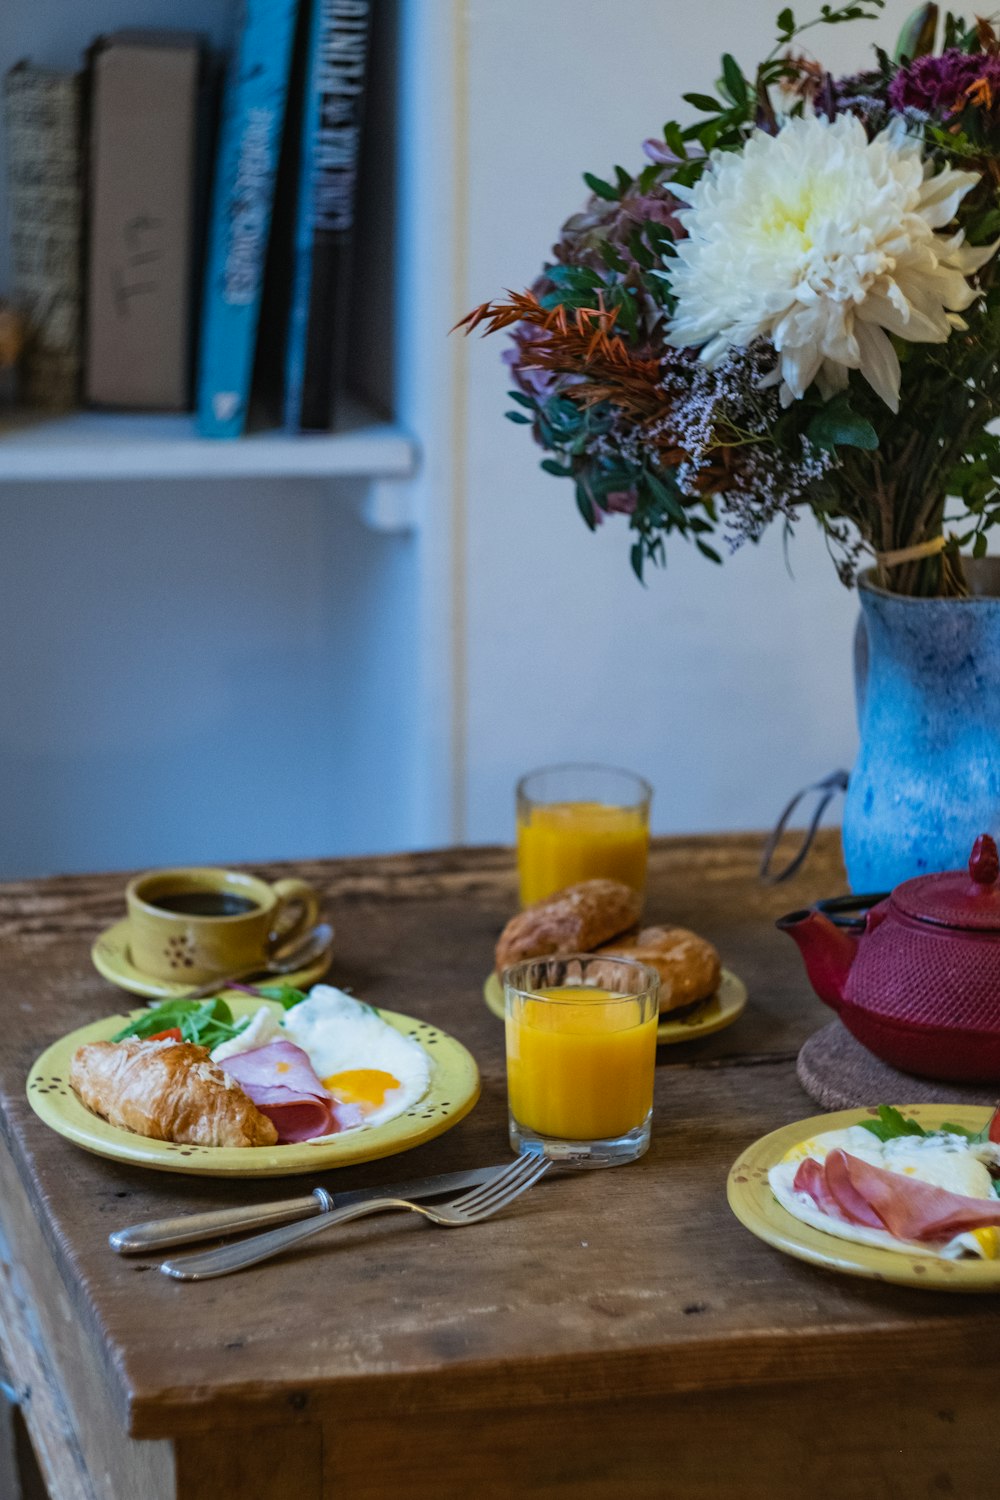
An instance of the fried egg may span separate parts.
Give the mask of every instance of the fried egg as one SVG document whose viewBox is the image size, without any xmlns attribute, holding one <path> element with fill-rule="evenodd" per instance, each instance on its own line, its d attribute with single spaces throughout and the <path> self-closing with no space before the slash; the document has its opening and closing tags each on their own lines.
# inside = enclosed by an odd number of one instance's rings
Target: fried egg
<svg viewBox="0 0 1000 1500">
<path fill-rule="evenodd" d="M 311 989 L 308 999 L 291 1008 L 279 1023 L 281 1034 L 305 1050 L 321 1083 L 339 1103 L 357 1107 L 364 1126 L 377 1126 L 399 1115 L 426 1094 L 430 1081 L 431 1063 L 427 1052 L 413 1039 L 395 1030 L 372 1008 L 331 986 L 319 985 Z"/>
<path fill-rule="evenodd" d="M 794 1145 L 767 1175 L 777 1201 L 799 1220 L 840 1238 L 909 1254 L 918 1253 L 951 1260 L 967 1255 L 988 1259 L 1000 1258 L 1000 1232 L 992 1226 L 962 1232 L 943 1245 L 913 1244 L 884 1231 L 845 1222 L 824 1213 L 808 1194 L 794 1190 L 794 1180 L 801 1162 L 810 1157 L 822 1163 L 830 1152 L 838 1148 L 874 1166 L 920 1180 L 970 1198 L 988 1199 L 996 1205 L 993 1182 L 985 1163 L 996 1159 L 996 1148 L 989 1143 L 972 1144 L 960 1136 L 941 1132 L 925 1137 L 906 1135 L 883 1142 L 860 1125 L 823 1133 Z"/>
</svg>

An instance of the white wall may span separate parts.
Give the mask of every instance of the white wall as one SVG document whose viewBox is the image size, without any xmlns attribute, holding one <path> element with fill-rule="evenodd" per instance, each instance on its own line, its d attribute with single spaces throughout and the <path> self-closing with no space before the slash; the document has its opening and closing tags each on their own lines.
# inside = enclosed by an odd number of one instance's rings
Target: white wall
<svg viewBox="0 0 1000 1500">
<path fill-rule="evenodd" d="M 500 336 L 468 345 L 466 834 L 471 841 L 511 837 L 513 781 L 525 768 L 567 759 L 609 760 L 641 771 L 656 787 L 653 822 L 659 832 L 769 826 L 794 788 L 852 760 L 856 745 L 849 657 L 856 602 L 838 583 L 812 520 L 803 521 L 786 569 L 778 534 L 715 567 L 681 544 L 672 549 L 666 573 L 651 572 L 645 590 L 630 575 L 626 522 L 613 519 L 592 537 L 577 516 L 571 486 L 541 473 L 528 431 L 503 420 L 508 373 L 500 364 Z M 583 169 L 607 176 L 613 164 L 642 165 L 641 142 L 677 113 L 683 91 L 710 91 L 722 50 L 732 51 L 748 70 L 770 49 L 777 3 L 761 0 L 474 0 L 468 7 L 469 169 L 467 306 L 532 280 L 563 219 L 584 200 Z M 890 46 L 913 0 L 890 0 L 884 20 L 812 31 L 809 46 L 837 72 L 866 66 L 872 40 Z M 798 16 L 820 10 L 803 2 Z"/>
<path fill-rule="evenodd" d="M 281 485 L 226 483 L 25 486 L 0 492 L 0 877 L 160 864 L 301 857 L 395 848 L 408 824 L 412 779 L 409 751 L 414 661 L 412 540 L 371 534 L 360 522 L 348 496 L 311 481 L 283 481 Z"/>
</svg>

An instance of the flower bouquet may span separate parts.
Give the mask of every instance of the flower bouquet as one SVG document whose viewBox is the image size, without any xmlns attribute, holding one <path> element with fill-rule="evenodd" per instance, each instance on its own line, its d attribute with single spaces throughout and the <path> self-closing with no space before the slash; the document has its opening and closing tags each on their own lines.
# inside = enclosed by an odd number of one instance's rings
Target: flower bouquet
<svg viewBox="0 0 1000 1500">
<path fill-rule="evenodd" d="M 893 56 L 876 47 L 870 68 L 836 79 L 802 49 L 801 35 L 812 27 L 875 19 L 885 0 L 850 0 L 803 24 L 788 7 L 778 15 L 775 49 L 749 75 L 726 53 L 713 93 L 687 93 L 693 123 L 669 122 L 644 148 L 648 162 L 637 175 L 618 166 L 610 179 L 584 174 L 592 196 L 565 224 L 543 273 L 530 289 L 475 308 L 460 327 L 511 330 L 512 421 L 531 426 L 549 473 L 573 479 L 578 509 L 591 529 L 616 511 L 628 517 L 633 571 L 665 562 L 667 539 L 680 535 L 713 561 L 778 522 L 787 532 L 809 510 L 821 526 L 845 584 L 874 562 L 881 586 L 901 594 L 957 596 L 967 591 L 961 557 L 985 555 L 988 529 L 1000 520 L 1000 439 L 988 426 L 1000 412 L 1000 291 L 995 254 L 1000 230 L 1000 40 L 988 21 L 972 24 L 925 4 L 905 26 Z"/>
</svg>

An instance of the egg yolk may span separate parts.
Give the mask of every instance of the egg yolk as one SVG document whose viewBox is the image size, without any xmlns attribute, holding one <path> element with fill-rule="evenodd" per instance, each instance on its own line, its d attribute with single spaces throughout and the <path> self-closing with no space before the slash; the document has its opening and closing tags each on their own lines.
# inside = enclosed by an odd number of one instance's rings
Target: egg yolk
<svg viewBox="0 0 1000 1500">
<path fill-rule="evenodd" d="M 399 1080 L 388 1072 L 370 1069 L 353 1069 L 330 1075 L 322 1080 L 323 1085 L 339 1103 L 358 1105 L 366 1114 L 382 1106 L 388 1093 L 400 1087 Z"/>
<path fill-rule="evenodd" d="M 985 1227 L 970 1231 L 971 1235 L 980 1245 L 984 1258 L 995 1259 L 1000 1255 L 1000 1236 L 996 1227 Z"/>
</svg>

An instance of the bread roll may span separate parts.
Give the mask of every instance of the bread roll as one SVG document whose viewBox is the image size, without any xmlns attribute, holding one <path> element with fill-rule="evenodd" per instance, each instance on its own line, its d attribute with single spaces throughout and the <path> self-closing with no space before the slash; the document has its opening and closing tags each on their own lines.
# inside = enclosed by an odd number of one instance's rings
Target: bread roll
<svg viewBox="0 0 1000 1500">
<path fill-rule="evenodd" d="M 279 1134 L 270 1120 L 259 1111 L 240 1086 L 209 1058 L 208 1050 L 193 1044 L 166 1040 L 149 1042 L 130 1037 L 119 1043 L 97 1042 L 78 1047 L 71 1064 L 70 1083 L 84 1105 L 111 1124 L 153 1139 L 204 1146 L 245 1147 L 276 1144 Z"/>
<path fill-rule="evenodd" d="M 654 968 L 660 975 L 660 1010 L 661 1014 L 707 999 L 718 988 L 721 977 L 721 965 L 718 953 L 711 943 L 688 929 L 666 926 L 650 926 L 632 935 L 603 944 L 599 951 L 610 956 L 619 956 L 636 960 Z"/>
<path fill-rule="evenodd" d="M 604 879 L 592 879 L 568 887 L 522 910 L 507 923 L 497 944 L 495 958 L 497 973 L 521 960 L 563 953 L 588 952 L 635 925 L 641 912 L 641 896 L 622 882 Z"/>
</svg>

